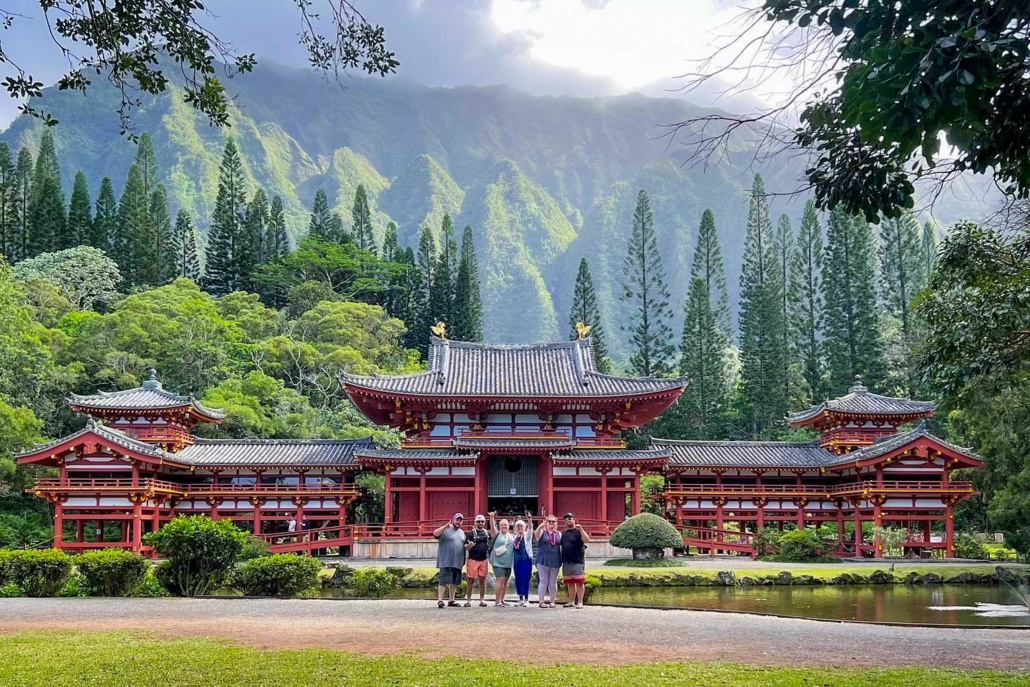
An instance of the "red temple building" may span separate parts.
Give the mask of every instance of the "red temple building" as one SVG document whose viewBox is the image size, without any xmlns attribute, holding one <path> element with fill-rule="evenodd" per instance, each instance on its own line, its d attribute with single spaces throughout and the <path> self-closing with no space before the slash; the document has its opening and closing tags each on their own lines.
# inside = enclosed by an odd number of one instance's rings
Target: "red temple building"
<svg viewBox="0 0 1030 687">
<path fill-rule="evenodd" d="M 789 417 L 790 424 L 820 431 L 820 439 L 810 443 L 681 441 L 654 439 L 648 449 L 628 450 L 625 434 L 655 418 L 678 399 L 686 380 L 629 378 L 598 373 L 590 340 L 538 345 L 496 345 L 432 339 L 427 370 L 402 376 L 348 376 L 343 381 L 348 398 L 373 422 L 397 429 L 403 438 L 397 448 L 376 447 L 370 440 L 210 440 L 193 436 L 196 424 L 221 422 L 221 412 L 165 390 L 153 375 L 137 389 L 69 398 L 73 411 L 90 415 L 83 430 L 20 455 L 19 462 L 55 467 L 57 476 L 40 479 L 31 491 L 55 504 L 55 547 L 76 551 L 113 546 L 147 552 L 141 536 L 180 514 L 200 514 L 229 519 L 270 542 L 272 550 L 309 552 L 337 547 L 341 554 L 377 556 L 426 556 L 431 531 L 454 513 L 573 513 L 601 538 L 640 507 L 640 475 L 664 473 L 667 515 L 687 532 L 684 543 L 711 551 L 751 551 L 748 532 L 775 523 L 837 523 L 840 555 L 879 555 L 875 543 L 861 539 L 861 522 L 907 524 L 910 550 L 951 552 L 953 504 L 976 493 L 968 483 L 950 480 L 950 470 L 981 465 L 979 457 L 930 435 L 923 427 L 898 434 L 899 425 L 931 416 L 934 404 L 878 396 L 857 383 L 849 394 Z M 384 475 L 385 522 L 354 523 L 352 505 L 362 494 L 354 479 L 361 471 Z M 843 541 L 846 522 L 855 523 L 857 535 Z M 943 522 L 944 537 L 931 537 L 934 522 Z"/>
</svg>

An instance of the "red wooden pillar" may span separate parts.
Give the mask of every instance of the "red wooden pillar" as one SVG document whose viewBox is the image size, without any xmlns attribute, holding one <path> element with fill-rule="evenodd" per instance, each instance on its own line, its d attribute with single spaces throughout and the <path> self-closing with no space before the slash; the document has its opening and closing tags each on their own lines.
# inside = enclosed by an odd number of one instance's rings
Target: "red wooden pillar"
<svg viewBox="0 0 1030 687">
<path fill-rule="evenodd" d="M 796 516 L 796 526 L 799 531 L 805 529 L 805 511 L 806 499 L 799 499 L 796 503 L 798 510 Z"/>
<path fill-rule="evenodd" d="M 392 467 L 386 465 L 384 477 L 384 525 L 393 522 L 393 509 L 394 495 L 392 487 Z"/>
<path fill-rule="evenodd" d="M 954 529 L 953 506 L 950 502 L 946 505 L 945 514 L 945 556 L 948 558 L 954 558 Z"/>
<path fill-rule="evenodd" d="M 427 468 L 419 468 L 420 479 L 419 504 L 419 518 L 420 524 L 424 524 L 428 519 L 428 504 L 427 481 L 426 474 Z"/>
<path fill-rule="evenodd" d="M 84 542 L 84 520 L 78 519 L 76 522 L 76 542 L 80 543 Z"/>
<path fill-rule="evenodd" d="M 882 518 L 882 501 L 877 497 L 874 503 L 874 526 L 878 527 L 882 527 L 883 523 Z M 882 558 L 882 542 L 878 536 L 874 538 L 874 556 L 878 558 Z M 878 473 L 878 480 L 882 473 Z"/>
<path fill-rule="evenodd" d="M 210 509 L 210 516 L 212 520 L 218 520 L 220 516 L 218 510 L 218 500 L 210 497 L 207 501 L 209 505 Z"/>
<path fill-rule="evenodd" d="M 95 533 L 95 542 L 104 542 L 103 528 L 104 529 L 104 520 L 97 520 L 96 528 Z"/>
<path fill-rule="evenodd" d="M 538 480 L 540 497 L 538 505 L 539 513 L 554 514 L 553 473 L 553 460 L 549 455 L 545 455 L 540 458 L 539 463 L 540 468 Z"/>
<path fill-rule="evenodd" d="M 765 523 L 765 517 L 764 508 L 766 501 L 762 498 L 755 500 L 757 507 L 757 514 L 756 529 L 760 532 L 764 529 Z"/>
<path fill-rule="evenodd" d="M 931 540 L 931 524 L 930 520 L 924 520 L 922 524 L 922 538 L 924 543 L 929 543 Z"/>
<path fill-rule="evenodd" d="M 675 520 L 677 529 L 682 529 L 683 525 L 683 521 L 682 516 L 683 513 L 682 508 L 683 503 L 682 499 L 678 498 L 674 500 L 675 510 Z"/>
<path fill-rule="evenodd" d="M 843 510 L 842 505 L 838 505 L 837 518 L 837 531 L 838 549 L 843 544 L 845 533 Z"/>
<path fill-rule="evenodd" d="M 140 501 L 134 501 L 133 506 L 133 538 L 132 545 L 134 553 L 139 553 L 142 545 L 142 507 Z"/>
<path fill-rule="evenodd" d="M 63 541 L 63 534 L 64 512 L 63 502 L 59 500 L 55 502 L 54 527 L 54 548 L 61 548 Z"/>
<path fill-rule="evenodd" d="M 262 525 L 261 512 L 261 508 L 262 500 L 257 498 L 251 499 L 251 503 L 254 509 L 253 518 L 253 534 L 256 536 L 261 534 Z"/>
<path fill-rule="evenodd" d="M 635 515 L 640 513 L 641 504 L 640 503 L 640 473 L 635 473 L 631 480 L 631 485 L 632 489 L 631 496 L 631 515 Z"/>
<path fill-rule="evenodd" d="M 608 513 L 608 491 L 607 487 L 608 479 L 608 470 L 603 469 L 599 471 L 601 475 L 601 493 L 600 518 L 604 524 L 605 530 L 607 533 Z"/>
<path fill-rule="evenodd" d="M 854 520 L 855 530 L 854 536 L 855 538 L 855 553 L 859 558 L 861 555 L 861 548 L 863 540 L 862 531 L 862 524 L 860 508 L 857 502 L 855 508 Z"/>
</svg>

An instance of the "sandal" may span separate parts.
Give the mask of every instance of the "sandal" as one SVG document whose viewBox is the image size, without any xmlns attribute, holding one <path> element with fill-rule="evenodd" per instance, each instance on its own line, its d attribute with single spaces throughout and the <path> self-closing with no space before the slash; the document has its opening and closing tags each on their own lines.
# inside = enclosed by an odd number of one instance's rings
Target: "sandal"
<svg viewBox="0 0 1030 687">
<path fill-rule="evenodd" d="M 455 601 L 451 601 L 446 604 L 450 607 L 459 607 L 462 605 L 461 604 Z"/>
<path fill-rule="evenodd" d="M 438 602 L 438 608 L 444 608 L 445 606 L 445 602 L 441 600 L 439 601 Z"/>
<path fill-rule="evenodd" d="M 470 601 L 466 601 L 463 605 L 466 609 L 467 608 L 471 607 L 471 603 Z"/>
<path fill-rule="evenodd" d="M 484 601 L 480 601 L 479 604 L 480 607 L 486 607 L 489 605 Z"/>
</svg>

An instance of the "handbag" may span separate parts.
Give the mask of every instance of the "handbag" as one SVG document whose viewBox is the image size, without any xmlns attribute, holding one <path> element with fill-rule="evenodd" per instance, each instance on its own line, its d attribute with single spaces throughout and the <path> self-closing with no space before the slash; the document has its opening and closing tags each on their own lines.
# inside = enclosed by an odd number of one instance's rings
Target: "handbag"
<svg viewBox="0 0 1030 687">
<path fill-rule="evenodd" d="M 506 553 L 507 549 L 507 540 L 503 543 L 498 545 L 494 547 L 494 554 L 497 556 L 502 556 Z"/>
</svg>

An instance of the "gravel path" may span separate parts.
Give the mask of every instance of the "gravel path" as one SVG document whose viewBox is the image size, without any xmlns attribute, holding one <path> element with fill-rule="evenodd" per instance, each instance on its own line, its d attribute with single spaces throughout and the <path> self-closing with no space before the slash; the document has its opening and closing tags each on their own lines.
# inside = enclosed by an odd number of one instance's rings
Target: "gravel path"
<svg viewBox="0 0 1030 687">
<path fill-rule="evenodd" d="M 608 664 L 663 660 L 724 660 L 762 664 L 809 664 L 874 666 L 915 665 L 963 668 L 1030 669 L 1030 631 L 913 628 L 833 623 L 733 614 L 598 607 L 580 610 L 524 608 L 437 608 L 434 602 L 406 601 L 115 599 L 15 599 L 0 599 L 0 633 L 26 629 L 145 630 L 161 636 L 214 636 L 264 648 L 320 647 L 374 653 L 405 652 L 428 656 L 469 655 L 474 644 L 476 657 L 508 658 L 513 638 L 523 645 L 520 656 L 549 662 L 548 651 L 526 651 L 525 646 L 550 647 L 554 662 L 575 661 Z"/>
</svg>

